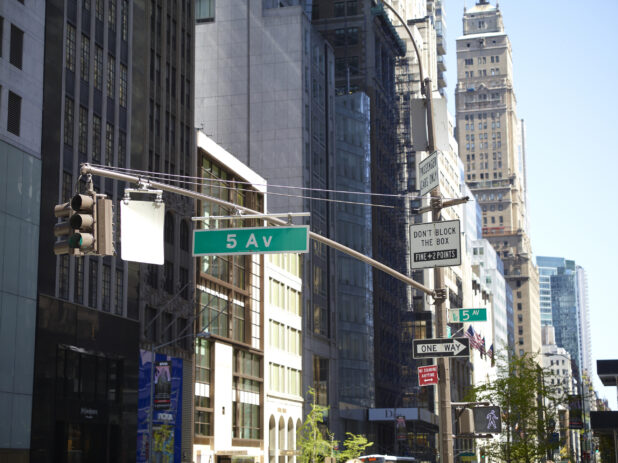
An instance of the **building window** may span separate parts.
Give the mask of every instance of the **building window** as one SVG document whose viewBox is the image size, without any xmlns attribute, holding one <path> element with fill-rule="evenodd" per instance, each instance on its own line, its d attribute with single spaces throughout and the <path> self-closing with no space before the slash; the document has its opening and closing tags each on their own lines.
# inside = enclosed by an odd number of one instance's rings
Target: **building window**
<svg viewBox="0 0 618 463">
<path fill-rule="evenodd" d="M 63 299 L 68 299 L 69 293 L 69 256 L 65 255 L 60 257 L 59 280 L 59 297 Z"/>
<path fill-rule="evenodd" d="M 81 79 L 88 83 L 89 79 L 89 60 L 90 58 L 89 53 L 90 45 L 90 41 L 88 37 L 82 34 L 81 46 L 80 67 L 80 71 Z"/>
<path fill-rule="evenodd" d="M 90 259 L 89 266 L 89 306 L 95 308 L 98 306 L 97 301 L 98 274 L 98 263 L 95 259 Z"/>
<path fill-rule="evenodd" d="M 79 128 L 78 149 L 80 153 L 87 153 L 88 121 L 88 111 L 86 107 L 80 106 L 79 113 Z M 71 126 L 71 132 L 73 129 Z"/>
<path fill-rule="evenodd" d="M 329 369 L 329 360 L 314 355 L 313 362 L 313 385 L 315 392 L 315 399 L 317 404 L 327 406 L 328 404 L 328 391 Z"/>
<path fill-rule="evenodd" d="M 196 0 L 195 5 L 195 17 L 197 23 L 206 22 L 213 22 L 215 18 L 215 0 Z"/>
<path fill-rule="evenodd" d="M 334 5 L 334 16 L 337 17 L 342 17 L 346 15 L 345 6 L 345 2 L 336 2 Z"/>
<path fill-rule="evenodd" d="M 127 104 L 127 97 L 128 75 L 128 71 L 126 66 L 120 64 L 120 76 L 119 99 L 119 105 L 126 108 Z"/>
<path fill-rule="evenodd" d="M 119 131 L 118 144 L 118 151 L 117 155 L 118 157 L 117 166 L 122 167 L 126 166 L 126 135 L 123 131 Z"/>
<path fill-rule="evenodd" d="M 168 212 L 165 214 L 164 233 L 164 238 L 165 242 L 169 244 L 173 244 L 174 240 L 174 220 L 172 214 Z"/>
<path fill-rule="evenodd" d="M 101 119 L 98 115 L 93 115 L 93 122 L 92 145 L 92 161 L 97 164 L 101 162 Z"/>
<path fill-rule="evenodd" d="M 111 311 L 110 310 L 111 298 L 111 268 L 109 264 L 104 264 L 103 267 L 102 292 L 102 298 L 103 296 L 102 305 L 102 309 L 107 312 Z"/>
<path fill-rule="evenodd" d="M 65 67 L 70 71 L 74 72 L 75 68 L 75 49 L 76 31 L 74 26 L 67 23 L 65 42 Z"/>
<path fill-rule="evenodd" d="M 84 278 L 84 259 L 75 259 L 74 289 L 74 301 L 79 304 L 83 304 Z"/>
<path fill-rule="evenodd" d="M 113 163 L 113 158 L 114 136 L 114 127 L 110 123 L 106 123 L 106 144 L 105 157 L 106 155 L 105 163 L 110 167 Z"/>
<path fill-rule="evenodd" d="M 7 126 L 7 131 L 12 133 L 18 136 L 20 135 L 21 107 L 22 98 L 13 92 L 9 91 L 8 99 Z"/>
<path fill-rule="evenodd" d="M 164 265 L 165 279 L 164 288 L 167 292 L 171 294 L 174 292 L 173 269 L 173 263 L 170 261 L 165 261 Z"/>
<path fill-rule="evenodd" d="M 102 90 L 103 66 L 103 50 L 100 46 L 95 46 L 94 74 L 94 85 L 97 90 Z"/>
<path fill-rule="evenodd" d="M 119 315 L 123 315 L 123 275 L 124 275 L 122 270 L 117 268 L 116 271 L 116 283 L 115 306 L 115 313 Z"/>
<path fill-rule="evenodd" d="M 195 394 L 194 399 L 195 410 L 194 429 L 195 435 L 206 436 L 212 436 L 212 414 L 213 412 L 211 400 L 211 345 L 208 340 L 198 339 L 196 343 L 195 352 Z"/>
<path fill-rule="evenodd" d="M 233 414 L 232 418 L 233 430 L 232 438 L 251 439 L 261 439 L 260 413 L 260 394 L 261 390 L 260 369 L 261 360 L 259 356 L 245 351 L 235 350 L 234 355 L 233 402 Z"/>
<path fill-rule="evenodd" d="M 121 13 L 121 37 L 123 41 L 128 41 L 128 0 L 122 0 Z M 184 1 L 183 4 L 184 7 Z"/>
<path fill-rule="evenodd" d="M 184 219 L 180 224 L 180 246 L 181 250 L 189 252 L 189 226 L 188 226 L 186 221 Z"/>
<path fill-rule="evenodd" d="M 74 103 L 72 99 L 68 97 L 65 97 L 64 129 L 63 127 L 64 134 L 63 141 L 66 146 L 73 147 L 73 132 L 74 110 Z"/>
<path fill-rule="evenodd" d="M 104 13 L 104 0 L 95 0 L 95 4 L 96 12 L 95 10 L 96 18 L 97 20 L 102 21 L 103 21 Z"/>
<path fill-rule="evenodd" d="M 108 55 L 108 62 L 107 85 L 107 93 L 108 97 L 114 99 L 115 70 L 115 61 L 114 56 Z"/>
<path fill-rule="evenodd" d="M 10 50 L 10 63 L 19 69 L 22 69 L 23 45 L 24 32 L 20 29 L 14 25 L 11 25 Z M 0 39 L 0 46 L 2 42 Z M 0 33 L 2 30 L 0 27 Z M 73 31 L 74 34 L 74 28 Z"/>
<path fill-rule="evenodd" d="M 109 0 L 108 5 L 108 24 L 109 28 L 112 32 L 116 30 L 116 0 Z"/>
<path fill-rule="evenodd" d="M 189 277 L 188 278 L 189 273 L 187 268 L 181 267 L 179 269 L 179 282 L 182 289 L 181 294 L 181 295 L 184 299 L 188 299 L 188 295 L 189 293 L 188 289 Z"/>
</svg>

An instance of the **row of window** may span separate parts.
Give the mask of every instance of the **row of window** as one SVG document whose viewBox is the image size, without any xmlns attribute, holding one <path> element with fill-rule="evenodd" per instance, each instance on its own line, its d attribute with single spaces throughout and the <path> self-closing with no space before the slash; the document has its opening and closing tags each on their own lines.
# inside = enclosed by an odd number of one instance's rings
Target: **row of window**
<svg viewBox="0 0 618 463">
<path fill-rule="evenodd" d="M 501 149 L 501 140 L 497 140 L 499 141 L 493 141 L 491 144 L 491 149 Z M 489 149 L 489 142 L 482 142 L 478 144 L 478 148 L 482 150 L 483 149 Z M 475 143 L 466 143 L 466 150 L 470 151 L 474 151 L 475 149 Z"/>
<path fill-rule="evenodd" d="M 91 122 L 88 108 L 80 105 L 79 109 L 77 133 L 78 139 L 78 152 L 83 154 L 92 153 L 92 161 L 98 164 L 102 162 L 102 121 L 100 116 L 93 112 Z M 126 133 L 121 130 L 118 131 L 117 142 L 117 159 L 114 163 L 115 128 L 113 124 L 106 122 L 104 136 L 105 157 L 104 162 L 108 165 L 113 165 L 125 166 L 127 149 Z M 75 101 L 70 97 L 65 95 L 64 125 L 63 140 L 65 146 L 69 147 L 73 147 L 74 143 L 74 137 Z M 91 144 L 91 150 L 88 149 L 89 133 L 92 133 Z"/>
<path fill-rule="evenodd" d="M 15 135 L 20 136 L 21 128 L 21 115 L 22 97 L 10 90 L 8 91 L 7 112 L 7 123 L 6 130 Z M 9 50 L 9 63 L 18 69 L 22 69 L 23 60 L 24 38 L 24 32 L 18 27 L 10 23 Z M 2 52 L 3 48 L 4 28 L 4 18 L 0 15 L 0 59 L 3 58 Z M 2 92 L 3 89 L 0 85 L 0 103 L 3 95 Z"/>
<path fill-rule="evenodd" d="M 105 263 L 101 266 L 102 273 L 101 278 L 101 299 L 99 307 L 98 292 L 99 262 L 90 257 L 88 268 L 88 306 L 95 308 L 100 308 L 104 311 L 109 312 L 113 310 L 114 314 L 123 315 L 124 287 L 124 273 L 122 269 L 116 267 L 112 276 L 112 266 Z M 73 301 L 79 304 L 85 304 L 84 296 L 85 294 L 85 269 L 84 259 L 80 258 L 75 260 L 73 292 Z M 59 267 L 59 297 L 69 300 L 70 293 L 69 278 L 70 272 L 70 259 L 68 255 L 60 256 Z M 112 284 L 115 284 L 114 299 L 112 302 Z"/>
<path fill-rule="evenodd" d="M 501 152 L 493 152 L 492 154 L 492 158 L 494 161 L 498 160 L 502 160 L 502 156 Z M 466 161 L 474 161 L 475 159 L 475 155 L 476 154 L 472 153 L 466 155 Z M 483 159 L 488 160 L 489 158 L 489 153 L 479 153 L 479 159 Z"/>
<path fill-rule="evenodd" d="M 477 70 L 477 72 L 476 76 L 479 77 L 494 76 L 500 75 L 500 68 L 489 68 L 489 74 L 487 69 L 485 69 Z M 474 78 L 475 76 L 475 71 L 465 71 L 465 78 Z"/>
<path fill-rule="evenodd" d="M 269 370 L 268 375 L 270 382 L 270 390 L 287 394 L 297 395 L 297 396 L 301 395 L 301 372 L 295 369 L 272 363 L 269 363 Z"/>
<path fill-rule="evenodd" d="M 301 314 L 301 305 L 300 292 L 288 287 L 282 283 L 270 278 L 269 281 L 269 301 L 271 305 L 281 308 L 295 315 L 300 316 Z"/>
<path fill-rule="evenodd" d="M 19 69 L 22 69 L 24 40 L 24 32 L 18 27 L 13 24 L 10 24 L 9 51 L 9 63 Z M 0 15 L 0 59 L 2 57 L 4 26 L 4 18 Z"/>
<path fill-rule="evenodd" d="M 488 170 L 489 168 L 489 162 L 479 162 L 478 167 L 479 170 Z M 492 163 L 493 169 L 493 170 L 497 170 L 502 168 L 502 161 L 496 161 Z M 475 162 L 471 162 L 467 163 L 466 168 L 469 171 L 476 170 L 476 166 Z"/>
<path fill-rule="evenodd" d="M 301 343 L 301 332 L 295 329 L 278 322 L 271 320 L 269 322 L 269 343 L 271 347 L 287 352 L 294 355 L 300 356 L 302 352 Z"/>
<path fill-rule="evenodd" d="M 283 254 L 267 254 L 267 261 L 295 276 L 300 278 L 301 274 L 300 259 L 300 254 L 287 253 Z"/>
<path fill-rule="evenodd" d="M 483 139 L 487 140 L 489 135 L 486 131 L 485 133 L 481 133 L 477 135 L 479 140 L 483 140 Z M 501 139 L 501 132 L 493 132 L 492 135 L 492 140 Z M 475 140 L 475 134 L 466 134 L 466 141 L 470 141 L 474 142 Z"/>
<path fill-rule="evenodd" d="M 477 64 L 481 65 L 482 64 L 487 64 L 487 56 L 480 56 L 482 57 L 477 57 Z M 500 61 L 500 56 L 495 55 L 489 57 L 490 59 L 490 63 L 499 63 Z M 474 64 L 474 58 L 468 58 L 464 60 L 464 65 L 469 66 Z"/>
<path fill-rule="evenodd" d="M 68 71 L 75 72 L 76 64 L 76 29 L 72 24 L 67 23 L 65 42 L 65 66 Z M 80 42 L 80 77 L 85 82 L 90 82 L 91 41 L 88 36 L 82 34 Z M 93 83 L 95 88 L 101 92 L 103 88 L 104 68 L 103 58 L 104 54 L 103 48 L 95 44 L 94 49 L 93 72 Z M 115 98 L 116 72 L 116 61 L 113 55 L 108 54 L 107 62 L 106 83 L 106 89 L 108 97 L 113 99 Z M 119 71 L 119 81 L 118 96 L 120 106 L 126 108 L 128 95 L 128 67 L 121 63 L 118 65 Z"/>
<path fill-rule="evenodd" d="M 490 174 L 488 173 L 480 173 L 479 175 L 479 179 L 482 180 L 490 180 L 491 178 Z M 466 177 L 468 181 L 472 180 L 473 181 L 477 179 L 476 173 L 468 173 Z M 493 178 L 494 180 L 503 178 L 502 172 L 493 172 Z"/>
</svg>

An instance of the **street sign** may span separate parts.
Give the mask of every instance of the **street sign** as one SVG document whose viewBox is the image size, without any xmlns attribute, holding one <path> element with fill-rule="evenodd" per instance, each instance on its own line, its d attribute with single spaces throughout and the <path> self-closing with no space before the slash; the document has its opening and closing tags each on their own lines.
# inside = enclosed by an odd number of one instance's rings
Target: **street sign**
<svg viewBox="0 0 618 463">
<path fill-rule="evenodd" d="M 470 353 L 469 344 L 469 339 L 465 337 L 461 337 L 459 338 L 451 338 L 423 339 L 413 340 L 413 358 L 456 357 L 469 357 Z"/>
<path fill-rule="evenodd" d="M 452 221 L 436 222 L 421 224 L 410 225 L 411 256 L 411 267 L 414 269 L 453 266 L 461 265 L 461 249 L 460 226 L 459 220 L 450 220 Z"/>
<path fill-rule="evenodd" d="M 418 366 L 418 376 L 419 386 L 436 385 L 438 384 L 438 369 L 437 365 L 432 365 L 428 366 Z"/>
<path fill-rule="evenodd" d="M 475 322 L 483 321 L 487 321 L 487 310 L 484 308 L 457 308 L 448 310 L 449 322 L 452 323 Z"/>
<path fill-rule="evenodd" d="M 309 249 L 309 226 L 288 226 L 281 227 L 234 228 L 210 230 L 202 229 L 194 230 L 193 239 L 193 256 L 220 255 L 235 255 L 281 253 L 306 253 Z"/>
<path fill-rule="evenodd" d="M 439 167 L 438 156 L 439 152 L 435 151 L 425 159 L 419 162 L 419 177 L 420 195 L 422 196 L 439 186 Z"/>
<path fill-rule="evenodd" d="M 501 433 L 501 411 L 499 406 L 490 406 L 488 407 L 477 407 L 473 408 L 474 426 L 474 431 L 477 433 Z"/>
</svg>

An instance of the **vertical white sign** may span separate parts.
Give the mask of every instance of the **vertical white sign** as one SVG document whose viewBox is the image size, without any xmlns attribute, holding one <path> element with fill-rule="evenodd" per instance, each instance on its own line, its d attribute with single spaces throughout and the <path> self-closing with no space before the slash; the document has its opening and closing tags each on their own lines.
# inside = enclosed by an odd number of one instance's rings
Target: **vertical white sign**
<svg viewBox="0 0 618 463">
<path fill-rule="evenodd" d="M 430 155 L 418 164 L 419 168 L 419 181 L 420 195 L 422 196 L 439 186 L 439 160 L 438 158 L 439 152 L 435 151 Z"/>
<path fill-rule="evenodd" d="M 164 263 L 164 224 L 165 208 L 163 202 L 122 200 L 121 205 L 121 256 L 122 260 L 161 265 Z"/>
</svg>

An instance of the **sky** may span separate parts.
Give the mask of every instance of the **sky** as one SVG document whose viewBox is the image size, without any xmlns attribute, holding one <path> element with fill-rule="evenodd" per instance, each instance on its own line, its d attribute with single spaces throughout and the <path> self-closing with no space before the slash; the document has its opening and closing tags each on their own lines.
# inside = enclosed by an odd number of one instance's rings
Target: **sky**
<svg viewBox="0 0 618 463">
<path fill-rule="evenodd" d="M 525 121 L 526 141 L 527 196 L 531 243 L 534 255 L 562 257 L 573 260 L 586 270 L 588 281 L 594 386 L 602 398 L 607 398 L 612 409 L 617 410 L 617 387 L 604 387 L 596 375 L 596 359 L 618 359 L 618 301 L 613 299 L 613 289 L 618 286 L 618 189 L 613 188 L 618 184 L 618 29 L 618 0 L 598 0 L 594 2 L 567 0 L 504 0 L 498 2 L 512 49 L 517 116 Z M 443 0 L 447 27 L 447 74 L 449 107 L 454 115 L 454 90 L 456 83 L 456 39 L 462 35 L 463 6 L 472 7 L 477 0 Z"/>
</svg>

